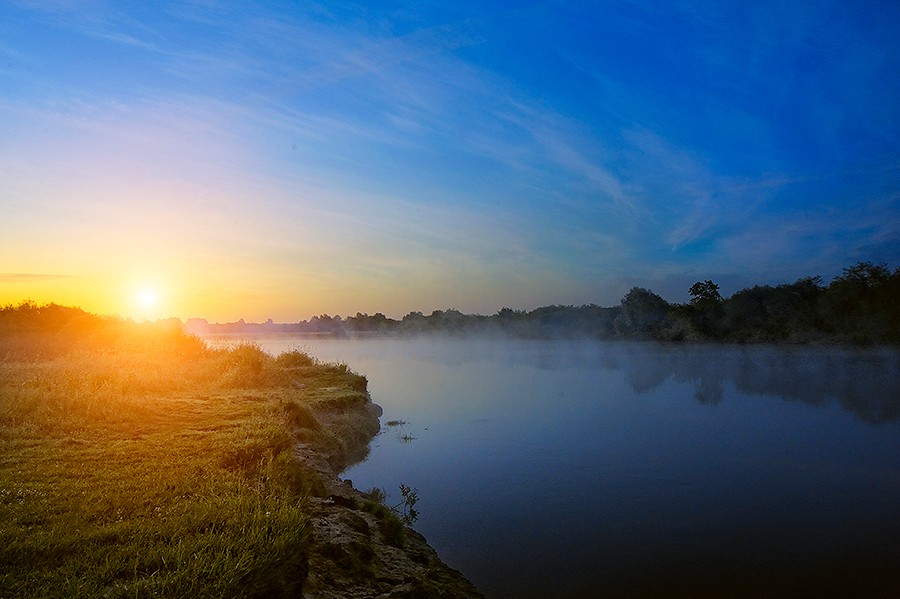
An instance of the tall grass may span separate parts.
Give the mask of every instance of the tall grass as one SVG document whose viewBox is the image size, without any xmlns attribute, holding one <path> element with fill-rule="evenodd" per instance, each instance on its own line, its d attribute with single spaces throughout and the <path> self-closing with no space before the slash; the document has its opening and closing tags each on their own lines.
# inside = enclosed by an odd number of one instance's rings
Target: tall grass
<svg viewBox="0 0 900 599">
<path fill-rule="evenodd" d="M 322 490 L 318 474 L 304 469 L 293 453 L 294 444 L 301 440 L 329 453 L 334 461 L 347 458 L 341 435 L 359 436 L 349 412 L 366 401 L 365 379 L 340 366 L 322 365 L 297 351 L 274 358 L 251 345 L 216 350 L 168 325 L 144 325 L 93 316 L 76 309 L 24 304 L 0 310 L 0 597 L 61 597 L 202 596 L 245 597 L 296 596 L 306 575 L 309 529 L 305 498 Z M 330 427 L 332 417 L 346 426 Z"/>
</svg>

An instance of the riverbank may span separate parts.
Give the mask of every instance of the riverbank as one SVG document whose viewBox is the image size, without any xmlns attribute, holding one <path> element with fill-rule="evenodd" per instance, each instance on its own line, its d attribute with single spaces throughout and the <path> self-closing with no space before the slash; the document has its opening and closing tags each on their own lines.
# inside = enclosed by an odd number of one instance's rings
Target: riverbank
<svg viewBox="0 0 900 599">
<path fill-rule="evenodd" d="M 335 438 L 347 441 L 336 453 L 317 442 L 295 444 L 294 454 L 303 468 L 318 474 L 322 485 L 309 497 L 306 506 L 311 519 L 308 576 L 303 589 L 304 599 L 396 598 L 425 599 L 477 598 L 482 596 L 462 574 L 446 565 L 422 535 L 403 525 L 398 515 L 385 506 L 376 493 L 365 493 L 353 488 L 352 481 L 340 479 L 338 475 L 348 466 L 365 458 L 372 438 L 378 433 L 381 410 L 365 393 L 365 402 L 346 405 L 341 402 L 328 401 L 320 403 L 313 412 L 322 429 Z"/>
<path fill-rule="evenodd" d="M 403 527 L 394 513 L 339 480 L 336 473 L 364 455 L 378 427 L 378 410 L 369 399 L 365 379 L 343 365 L 321 364 L 298 351 L 271 357 L 252 345 L 213 349 L 175 328 L 102 318 L 58 306 L 0 308 L 0 592 L 0 596 L 86 597 L 155 596 L 303 597 L 370 596 L 475 597 L 478 592 L 458 573 L 445 566 L 417 533 Z"/>
</svg>

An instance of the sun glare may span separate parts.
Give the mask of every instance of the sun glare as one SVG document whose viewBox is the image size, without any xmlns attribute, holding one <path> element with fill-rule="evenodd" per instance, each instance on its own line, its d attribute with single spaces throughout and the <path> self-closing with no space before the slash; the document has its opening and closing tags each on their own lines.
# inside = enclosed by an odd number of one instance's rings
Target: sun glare
<svg viewBox="0 0 900 599">
<path fill-rule="evenodd" d="M 133 302 L 135 312 L 134 314 L 136 318 L 150 319 L 159 317 L 158 311 L 161 309 L 161 297 L 159 291 L 156 287 L 144 285 L 138 288 L 134 291 Z"/>
<path fill-rule="evenodd" d="M 149 309 L 156 306 L 158 299 L 158 294 L 154 289 L 146 288 L 139 291 L 138 296 L 138 303 L 142 308 Z"/>
</svg>

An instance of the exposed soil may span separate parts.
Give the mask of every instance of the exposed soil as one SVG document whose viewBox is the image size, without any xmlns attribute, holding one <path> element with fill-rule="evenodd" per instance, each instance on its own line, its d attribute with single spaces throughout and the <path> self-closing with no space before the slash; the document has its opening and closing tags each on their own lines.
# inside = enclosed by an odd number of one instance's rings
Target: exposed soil
<svg viewBox="0 0 900 599">
<path fill-rule="evenodd" d="M 322 455 L 309 446 L 299 445 L 296 454 L 306 466 L 318 472 L 324 481 L 325 492 L 308 500 L 312 515 L 311 548 L 308 565 L 308 576 L 303 587 L 304 599 L 405 598 L 439 599 L 444 598 L 477 598 L 483 596 L 461 573 L 444 564 L 422 535 L 407 527 L 397 530 L 398 522 L 385 515 L 385 509 L 354 488 L 349 481 L 342 481 L 337 474 L 350 464 L 333 464 L 334 460 Z M 379 430 L 380 407 L 369 402 L 359 415 L 374 436 Z M 350 452 L 355 458 L 365 457 L 370 437 L 365 446 Z M 328 414 L 320 414 L 323 423 L 327 428 Z"/>
</svg>

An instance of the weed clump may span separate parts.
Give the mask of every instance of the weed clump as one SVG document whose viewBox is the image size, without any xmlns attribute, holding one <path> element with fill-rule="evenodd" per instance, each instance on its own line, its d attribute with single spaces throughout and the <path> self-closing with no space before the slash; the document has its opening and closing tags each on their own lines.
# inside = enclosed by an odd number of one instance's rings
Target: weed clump
<svg viewBox="0 0 900 599">
<path fill-rule="evenodd" d="M 378 520 L 378 527 L 386 543 L 399 547 L 402 546 L 406 527 L 411 525 L 416 521 L 418 514 L 414 507 L 418 500 L 418 491 L 402 483 L 399 485 L 402 501 L 394 506 L 388 506 L 387 502 L 388 496 L 385 490 L 378 488 L 373 488 L 363 494 L 365 503 L 364 509 L 375 515 Z"/>
<path fill-rule="evenodd" d="M 303 352 L 292 350 L 294 351 L 285 352 L 276 357 L 275 361 L 278 366 L 282 368 L 307 368 L 315 366 L 317 362 L 314 358 Z"/>
</svg>

